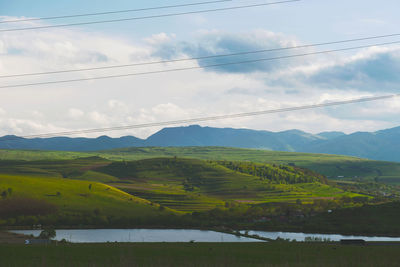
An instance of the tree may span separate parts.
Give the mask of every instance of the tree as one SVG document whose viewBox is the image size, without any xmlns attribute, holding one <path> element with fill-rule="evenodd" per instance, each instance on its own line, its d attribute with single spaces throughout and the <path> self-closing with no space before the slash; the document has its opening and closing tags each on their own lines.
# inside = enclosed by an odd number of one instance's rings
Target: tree
<svg viewBox="0 0 400 267">
<path fill-rule="evenodd" d="M 50 239 L 55 237 L 56 235 L 56 231 L 52 228 L 48 228 L 43 230 L 42 230 L 41 234 L 40 232 L 39 238 L 44 239 Z"/>
<path fill-rule="evenodd" d="M 8 194 L 7 191 L 3 191 L 1 194 L 1 196 L 4 200 L 6 198 Z"/>
<path fill-rule="evenodd" d="M 7 192 L 8 190 L 8 195 L 11 195 L 13 190 L 12 188 L 8 188 Z"/>
<path fill-rule="evenodd" d="M 90 183 L 88 187 L 90 191 L 92 188 L 92 184 L 91 185 Z"/>
<path fill-rule="evenodd" d="M 96 216 L 99 216 L 101 213 L 100 209 L 96 208 L 95 207 L 94 211 L 93 211 Z"/>
</svg>

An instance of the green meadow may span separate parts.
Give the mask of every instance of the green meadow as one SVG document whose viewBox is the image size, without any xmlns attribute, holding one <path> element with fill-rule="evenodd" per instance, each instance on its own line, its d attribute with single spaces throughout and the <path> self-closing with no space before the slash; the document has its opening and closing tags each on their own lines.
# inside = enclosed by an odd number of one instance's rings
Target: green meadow
<svg viewBox="0 0 400 267">
<path fill-rule="evenodd" d="M 0 203 L 0 225 L 4 226 L 11 225 L 27 225 L 31 226 L 38 223 L 63 225 L 68 227 L 74 225 L 107 225 L 122 217 L 126 220 L 130 220 L 155 217 L 165 214 L 176 213 L 169 210 L 160 210 L 159 205 L 138 197 L 129 194 L 109 185 L 96 182 L 75 180 L 53 177 L 28 176 L 4 174 L 0 174 L 0 190 L 3 194 Z"/>
<path fill-rule="evenodd" d="M 142 148 L 129 148 L 95 152 L 78 152 L 44 151 L 4 150 L 0 150 L 0 160 L 60 160 L 96 156 L 115 161 L 128 161 L 152 158 L 167 157 L 191 158 L 195 159 L 210 160 L 247 161 L 260 163 L 291 164 L 313 170 L 326 176 L 331 179 L 386 182 L 393 185 L 400 184 L 400 163 L 369 160 L 353 157 L 336 155 L 270 151 L 257 149 L 248 149 L 217 147 L 146 147 Z"/>
<path fill-rule="evenodd" d="M 57 178 L 51 178 L 31 177 L 7 175 L 0 175 L 1 184 L 0 188 L 4 190 L 12 187 L 12 197 L 21 198 L 25 197 L 44 200 L 53 203 L 67 211 L 86 211 L 98 208 L 108 212 L 119 212 L 131 210 L 133 212 L 145 212 L 150 206 L 148 201 L 128 194 L 106 184 Z"/>
<path fill-rule="evenodd" d="M 0 192 L 12 187 L 13 196 L 23 196 L 42 199 L 62 207 L 67 210 L 85 210 L 102 209 L 106 215 L 113 211 L 122 213 L 123 209 L 131 203 L 154 203 L 177 211 L 184 212 L 202 211 L 224 206 L 226 202 L 234 201 L 238 203 L 253 204 L 272 202 L 289 202 L 294 203 L 298 201 L 309 202 L 321 198 L 355 197 L 361 195 L 344 191 L 340 188 L 328 185 L 320 175 L 288 166 L 238 164 L 246 169 L 236 171 L 224 166 L 222 162 L 193 159 L 169 158 L 157 158 L 133 161 L 112 161 L 96 157 L 68 160 L 16 161 L 0 161 Z M 262 171 L 265 177 L 261 177 L 250 173 L 253 169 Z"/>
</svg>

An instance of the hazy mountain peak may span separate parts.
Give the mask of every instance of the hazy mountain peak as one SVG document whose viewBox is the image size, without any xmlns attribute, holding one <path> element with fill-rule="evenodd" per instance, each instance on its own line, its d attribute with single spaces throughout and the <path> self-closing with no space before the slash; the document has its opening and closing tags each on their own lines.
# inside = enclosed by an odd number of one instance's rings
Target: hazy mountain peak
<svg viewBox="0 0 400 267">
<path fill-rule="evenodd" d="M 266 149 L 270 150 L 335 154 L 339 154 L 379 160 L 400 161 L 400 127 L 373 132 L 358 132 L 348 135 L 342 132 L 333 131 L 314 134 L 295 129 L 279 132 L 275 132 L 245 129 L 203 127 L 198 125 L 164 128 L 144 140 L 131 136 L 126 136 L 118 138 L 113 138 L 106 136 L 101 136 L 97 138 L 81 138 L 60 137 L 27 139 L 10 135 L 10 136 L 1 137 L 0 148 L 13 149 L 57 150 L 66 151 L 86 151 L 105 150 L 119 148 L 153 146 L 216 146 Z"/>
<path fill-rule="evenodd" d="M 328 132 L 323 132 L 316 134 L 319 136 L 325 139 L 333 139 L 338 137 L 345 136 L 346 134 L 342 132 L 336 131 L 330 131 Z"/>
</svg>

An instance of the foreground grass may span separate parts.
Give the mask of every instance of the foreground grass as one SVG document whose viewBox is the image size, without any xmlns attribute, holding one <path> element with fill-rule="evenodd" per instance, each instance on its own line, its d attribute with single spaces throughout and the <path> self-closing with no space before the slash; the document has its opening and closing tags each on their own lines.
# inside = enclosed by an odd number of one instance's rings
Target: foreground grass
<svg viewBox="0 0 400 267">
<path fill-rule="evenodd" d="M 1 266 L 364 266 L 397 266 L 400 261 L 400 246 L 380 246 L 376 245 L 360 246 L 343 246 L 335 244 L 291 243 L 166 243 L 144 243 L 120 244 L 112 243 L 110 244 L 77 244 L 37 246 L 13 245 L 0 245 Z"/>
</svg>

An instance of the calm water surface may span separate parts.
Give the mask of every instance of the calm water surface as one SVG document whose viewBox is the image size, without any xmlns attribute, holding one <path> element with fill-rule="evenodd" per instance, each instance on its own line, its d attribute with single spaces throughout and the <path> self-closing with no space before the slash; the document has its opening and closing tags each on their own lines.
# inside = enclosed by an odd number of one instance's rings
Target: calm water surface
<svg viewBox="0 0 400 267">
<path fill-rule="evenodd" d="M 339 241 L 342 239 L 362 239 L 366 241 L 383 241 L 387 242 L 394 241 L 400 241 L 400 237 L 378 237 L 356 236 L 351 236 L 335 234 L 309 234 L 303 233 L 281 232 L 277 232 L 255 231 L 248 231 L 248 234 L 253 235 L 258 235 L 262 237 L 273 239 L 281 238 L 299 241 L 304 241 L 306 237 L 320 238 L 325 239 L 329 239 L 332 241 Z M 243 233 L 246 231 L 240 231 Z"/>
<path fill-rule="evenodd" d="M 56 230 L 56 236 L 54 239 L 59 241 L 63 239 L 75 243 L 86 243 L 109 242 L 189 242 L 193 240 L 195 242 L 257 242 L 261 240 L 235 236 L 230 234 L 221 233 L 213 231 L 191 230 L 181 229 L 183 230 L 165 229 L 87 229 L 83 230 Z M 37 236 L 40 234 L 41 230 L 17 230 L 11 232 Z"/>
<path fill-rule="evenodd" d="M 84 229 L 80 230 L 56 230 L 56 235 L 55 240 L 60 240 L 64 239 L 71 242 L 78 243 L 116 242 L 189 242 L 193 240 L 195 242 L 263 242 L 256 239 L 241 237 L 229 234 L 221 233 L 213 231 L 193 230 L 181 229 L 183 230 L 169 229 Z M 299 241 L 304 241 L 306 237 L 316 237 L 333 241 L 340 241 L 340 239 L 363 239 L 367 241 L 400 241 L 400 238 L 382 237 L 348 236 L 333 234 L 308 234 L 302 233 L 280 232 L 252 231 L 247 232 L 252 235 L 254 234 L 271 239 L 281 238 Z M 12 232 L 38 236 L 41 230 L 17 230 Z"/>
</svg>

